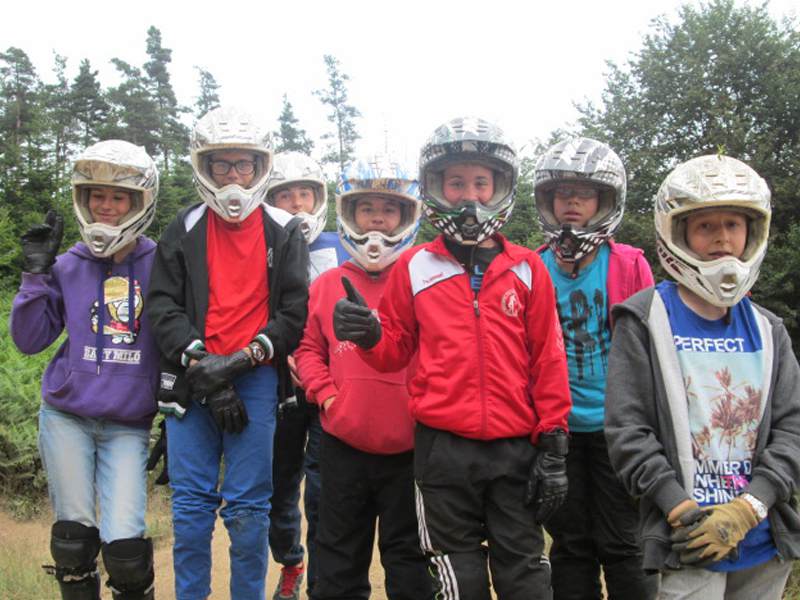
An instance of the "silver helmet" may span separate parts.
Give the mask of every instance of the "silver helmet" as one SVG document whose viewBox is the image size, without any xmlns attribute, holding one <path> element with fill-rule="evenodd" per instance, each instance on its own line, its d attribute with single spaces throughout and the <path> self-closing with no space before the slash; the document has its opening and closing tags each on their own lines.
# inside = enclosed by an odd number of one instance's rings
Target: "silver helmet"
<svg viewBox="0 0 800 600">
<path fill-rule="evenodd" d="M 607 144 L 588 138 L 580 137 L 557 143 L 548 149 L 536 164 L 534 177 L 535 199 L 539 222 L 548 245 L 558 258 L 567 262 L 577 262 L 611 237 L 620 225 L 624 213 L 626 193 L 626 174 L 624 166 L 618 155 Z M 558 223 L 553 210 L 554 189 L 562 183 L 583 183 L 599 188 L 598 211 L 583 228 Z"/>
<path fill-rule="evenodd" d="M 509 220 L 514 204 L 514 194 L 518 176 L 519 166 L 516 150 L 500 128 L 484 119 L 473 117 L 459 117 L 439 126 L 421 149 L 419 162 L 420 170 L 420 187 L 425 214 L 431 224 L 448 237 L 464 245 L 478 244 L 498 231 Z M 459 163 L 479 164 L 492 170 L 494 178 L 494 194 L 486 204 L 474 201 L 464 202 L 454 205 L 445 199 L 443 193 L 443 173 L 446 168 Z"/>
<path fill-rule="evenodd" d="M 270 133 L 255 122 L 251 116 L 238 108 L 220 107 L 205 114 L 196 124 L 191 137 L 191 158 L 196 188 L 203 201 L 222 218 L 230 222 L 240 222 L 247 218 L 257 206 L 265 200 L 273 155 Z M 255 172 L 251 185 L 245 188 L 237 184 L 228 184 L 220 187 L 215 183 L 210 171 L 210 156 L 214 151 L 240 150 L 252 153 L 255 157 Z"/>
<path fill-rule="evenodd" d="M 695 158 L 677 166 L 662 183 L 654 199 L 654 214 L 657 237 L 657 253 L 662 266 L 676 280 L 715 306 L 729 307 L 739 302 L 757 280 L 761 263 L 766 253 L 771 215 L 771 194 L 765 181 L 748 165 L 729 156 L 708 155 Z M 741 257 L 726 256 L 713 260 L 703 260 L 688 247 L 686 235 L 687 215 L 706 209 L 728 210 L 746 213 L 748 225 L 746 246 Z"/>
<path fill-rule="evenodd" d="M 269 180 L 267 194 L 267 203 L 274 205 L 274 194 L 292 186 L 303 185 L 310 187 L 314 194 L 314 204 L 310 213 L 304 212 L 299 212 L 295 215 L 303 219 L 302 230 L 309 244 L 316 240 L 325 227 L 327 216 L 327 188 L 323 172 L 319 164 L 311 158 L 299 152 L 289 151 L 279 153 L 274 156 L 274 164 Z"/>
<path fill-rule="evenodd" d="M 339 179 L 336 201 L 337 227 L 342 245 L 358 264 L 368 271 L 379 272 L 397 260 L 402 252 L 413 245 L 420 224 L 421 208 L 419 197 L 419 186 L 412 172 L 387 157 L 379 156 L 355 160 L 346 166 Z M 394 230 L 387 233 L 375 231 L 365 231 L 356 224 L 356 210 L 360 199 L 376 196 L 397 202 L 400 209 L 400 223 Z"/>
<path fill-rule="evenodd" d="M 155 215 L 159 181 L 156 165 L 143 148 L 122 140 L 107 140 L 95 144 L 85 149 L 74 161 L 71 181 L 73 194 L 73 206 L 77 219 L 81 237 L 94 256 L 108 257 L 135 240 L 147 229 Z M 118 188 L 130 192 L 131 208 L 116 226 L 95 222 L 90 213 L 89 200 L 91 189 L 103 186 Z"/>
</svg>

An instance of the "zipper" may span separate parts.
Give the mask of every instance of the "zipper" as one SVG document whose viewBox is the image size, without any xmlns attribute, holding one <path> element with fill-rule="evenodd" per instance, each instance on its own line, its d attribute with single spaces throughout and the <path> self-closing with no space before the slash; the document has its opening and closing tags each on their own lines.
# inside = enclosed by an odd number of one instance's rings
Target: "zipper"
<svg viewBox="0 0 800 600">
<path fill-rule="evenodd" d="M 478 297 L 478 292 L 474 292 L 473 307 L 475 315 L 475 329 L 476 335 L 478 356 L 479 388 L 479 395 L 481 406 L 481 436 L 484 437 L 487 429 L 487 411 L 485 389 L 485 366 L 483 342 L 481 333 L 480 316 L 480 311 Z M 469 288 L 469 277 L 466 282 Z"/>
</svg>

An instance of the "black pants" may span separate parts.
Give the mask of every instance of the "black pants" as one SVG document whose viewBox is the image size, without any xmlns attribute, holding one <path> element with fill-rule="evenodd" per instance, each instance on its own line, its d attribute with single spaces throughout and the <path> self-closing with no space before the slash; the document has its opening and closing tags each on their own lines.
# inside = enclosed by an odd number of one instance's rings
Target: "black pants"
<svg viewBox="0 0 800 600">
<path fill-rule="evenodd" d="M 293 566 L 303 561 L 305 552 L 301 542 L 301 516 L 299 505 L 301 483 L 305 474 L 305 487 L 303 496 L 305 517 L 308 524 L 306 542 L 308 551 L 307 588 L 310 592 L 316 580 L 316 533 L 319 509 L 320 478 L 319 469 L 319 447 L 321 427 L 318 406 L 306 402 L 303 390 L 297 389 L 298 406 L 292 410 L 285 410 L 278 415 L 274 440 L 273 463 L 273 493 L 271 501 L 269 539 L 269 544 L 275 561 L 284 566 Z"/>
<path fill-rule="evenodd" d="M 428 600 L 433 598 L 433 581 L 420 548 L 415 509 L 413 474 L 413 452 L 391 455 L 381 455 L 366 453 L 352 447 L 323 431 L 320 452 L 320 461 L 322 482 L 317 536 L 318 578 L 311 595 L 313 600 L 366 600 L 370 597 L 369 570 L 372 559 L 376 518 L 378 533 L 378 546 L 386 578 L 386 595 L 391 600 Z"/>
<path fill-rule="evenodd" d="M 493 585 L 499 600 L 538 600 L 551 598 L 550 568 L 544 553 L 543 530 L 535 522 L 533 510 L 524 505 L 524 491 L 535 450 L 527 437 L 482 441 L 468 439 L 418 424 L 416 430 L 415 453 L 415 476 L 418 489 L 418 513 L 422 545 L 434 566 L 441 588 L 439 597 L 445 600 L 490 600 L 487 557 Z"/>
<path fill-rule="evenodd" d="M 657 590 L 657 575 L 646 576 L 642 568 L 642 556 L 637 540 L 638 516 L 634 503 L 623 487 L 610 465 L 604 432 L 572 433 L 567 461 L 569 488 L 567 499 L 557 513 L 545 525 L 553 540 L 550 556 L 552 562 L 554 598 L 558 600 L 601 600 L 600 569 L 602 565 L 609 600 L 647 600 L 655 597 Z"/>
</svg>

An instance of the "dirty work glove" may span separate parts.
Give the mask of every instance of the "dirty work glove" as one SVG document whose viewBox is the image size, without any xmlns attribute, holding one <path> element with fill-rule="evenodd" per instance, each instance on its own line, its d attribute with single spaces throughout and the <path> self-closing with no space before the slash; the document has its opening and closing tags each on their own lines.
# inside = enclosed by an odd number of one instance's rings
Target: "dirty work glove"
<svg viewBox="0 0 800 600">
<path fill-rule="evenodd" d="M 706 518 L 708 514 L 700 508 L 696 501 L 687 499 L 673 508 L 667 516 L 667 520 L 670 526 L 673 530 L 671 535 L 675 535 L 681 530 L 683 530 Z M 665 561 L 666 568 L 674 570 L 681 569 L 682 565 L 680 560 L 679 551 L 673 547 Z"/>
<path fill-rule="evenodd" d="M 562 429 L 540 435 L 526 488 L 525 503 L 534 509 L 537 523 L 545 523 L 557 510 L 567 497 L 568 483 L 566 471 L 566 458 L 568 451 L 568 435 Z"/>
<path fill-rule="evenodd" d="M 336 338 L 343 341 L 351 341 L 364 349 L 370 349 L 378 343 L 381 337 L 381 328 L 379 320 L 367 305 L 363 297 L 353 285 L 346 276 L 341 278 L 347 297 L 339 300 L 334 307 L 333 325 Z"/>
<path fill-rule="evenodd" d="M 151 451 L 146 464 L 146 469 L 148 472 L 154 470 L 159 461 L 163 456 L 163 469 L 154 482 L 157 485 L 164 485 L 169 483 L 168 465 L 167 458 L 167 444 L 166 423 L 164 418 L 159 424 L 160 433 L 159 437 Z"/>
<path fill-rule="evenodd" d="M 752 528 L 758 524 L 758 519 L 745 499 L 736 498 L 731 502 L 710 507 L 703 511 L 707 516 L 686 527 L 677 529 L 671 537 L 674 551 L 678 552 L 682 565 L 703 566 L 725 559 L 731 552 L 735 551 L 738 544 Z"/>
<path fill-rule="evenodd" d="M 233 434 L 241 433 L 247 425 L 249 421 L 245 407 L 232 385 L 228 384 L 222 388 L 210 394 L 206 399 L 207 404 L 217 425 L 225 432 Z"/>
<path fill-rule="evenodd" d="M 41 274 L 49 273 L 50 269 L 54 263 L 62 240 L 64 223 L 63 217 L 52 209 L 46 214 L 45 223 L 32 226 L 21 237 L 21 242 L 23 258 L 23 270 L 28 273 Z"/>
<path fill-rule="evenodd" d="M 186 357 L 199 361 L 186 370 L 186 376 L 193 399 L 200 400 L 224 386 L 232 383 L 235 378 L 251 369 L 254 365 L 250 357 L 242 350 L 226 355 L 211 354 L 199 349 L 185 350 Z"/>
</svg>

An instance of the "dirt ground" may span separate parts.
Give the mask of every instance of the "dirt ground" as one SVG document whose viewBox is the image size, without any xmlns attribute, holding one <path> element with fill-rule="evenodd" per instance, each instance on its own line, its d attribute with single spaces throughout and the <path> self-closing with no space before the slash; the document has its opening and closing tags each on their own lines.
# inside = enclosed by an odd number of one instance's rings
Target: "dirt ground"
<svg viewBox="0 0 800 600">
<path fill-rule="evenodd" d="M 49 553 L 49 534 L 52 521 L 49 515 L 26 521 L 16 521 L 8 513 L 0 512 L 0 559 L 13 560 L 20 570 L 30 571 L 32 577 L 44 577 L 39 569 L 41 564 L 53 564 Z M 174 600 L 174 576 L 172 567 L 171 542 L 168 507 L 157 500 L 151 503 L 151 513 L 155 518 L 155 530 L 156 548 L 154 557 L 156 577 L 156 600 Z M 212 544 L 213 560 L 211 600 L 228 600 L 228 538 L 224 525 L 218 519 Z M 373 590 L 371 598 L 375 600 L 386 600 L 382 569 L 376 554 L 370 574 Z M 267 581 L 267 598 L 271 599 L 279 578 L 280 567 L 270 559 Z M 110 593 L 105 589 L 103 597 L 110 600 Z M 54 600 L 55 598 L 42 597 L 35 600 Z M 304 592 L 300 598 L 307 598 Z"/>
</svg>

